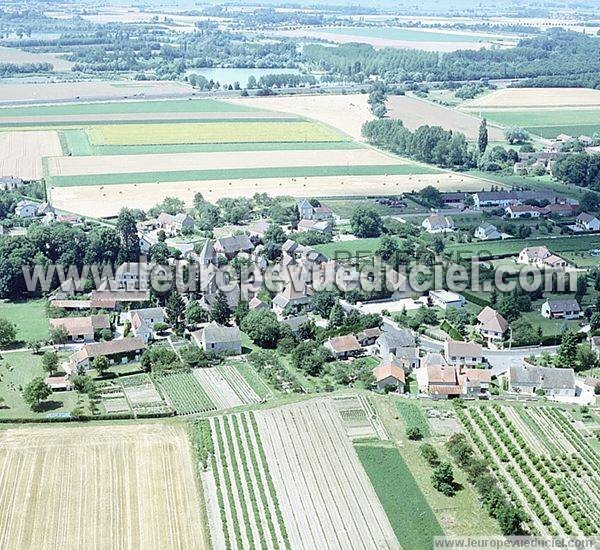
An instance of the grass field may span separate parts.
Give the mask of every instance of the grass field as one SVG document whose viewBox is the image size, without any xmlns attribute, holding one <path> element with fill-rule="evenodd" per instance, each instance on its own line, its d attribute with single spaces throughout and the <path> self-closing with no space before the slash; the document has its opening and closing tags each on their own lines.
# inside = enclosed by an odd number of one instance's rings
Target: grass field
<svg viewBox="0 0 600 550">
<path fill-rule="evenodd" d="M 0 317 L 9 320 L 17 326 L 17 339 L 28 342 L 47 339 L 49 335 L 48 319 L 47 317 L 44 300 L 29 300 L 31 301 L 14 302 L 0 301 Z"/>
<path fill-rule="evenodd" d="M 360 460 L 390 521 L 395 534 L 403 548 L 427 549 L 433 547 L 433 537 L 444 534 L 435 516 L 416 483 L 414 478 L 396 448 L 382 445 L 354 445 Z"/>
<path fill-rule="evenodd" d="M 17 117 L 64 116 L 73 115 L 98 115 L 135 113 L 139 114 L 170 113 L 236 113 L 253 112 L 257 110 L 248 106 L 223 102 L 211 99 L 199 99 L 197 100 L 133 101 L 128 101 L 77 103 L 67 103 L 63 104 L 0 108 L 0 118 Z"/>
<path fill-rule="evenodd" d="M 73 156 L 108 155 L 168 154 L 177 153 L 212 152 L 263 151 L 296 150 L 313 150 L 358 149 L 363 147 L 361 144 L 347 141 L 309 142 L 265 142 L 184 144 L 158 145 L 120 145 L 115 146 L 105 145 L 92 145 L 84 129 L 69 129 L 60 132 L 64 154 Z"/>
<path fill-rule="evenodd" d="M 596 132 L 600 131 L 600 109 L 530 109 L 526 110 L 496 110 L 482 111 L 480 115 L 491 121 L 504 126 L 519 126 L 523 127 L 533 134 L 546 138 L 553 138 L 562 133 L 577 137 L 581 135 L 591 136 Z"/>
<path fill-rule="evenodd" d="M 198 492 L 190 445 L 185 429 L 180 426 L 138 424 L 134 426 L 116 426 L 28 428 L 3 430 L 0 434 L 0 461 L 3 465 L 3 475 L 0 481 L 0 547 L 8 549 L 42 548 L 46 549 L 89 548 L 140 548 L 170 550 L 185 549 L 202 550 L 210 547 L 206 533 L 206 522 Z"/>
<path fill-rule="evenodd" d="M 92 126 L 88 132 L 91 145 L 157 145 L 203 143 L 279 142 L 332 142 L 347 141 L 342 135 L 323 125 L 310 122 L 217 122 L 166 124 L 133 124 Z"/>
<path fill-rule="evenodd" d="M 333 166 L 270 167 L 247 169 L 243 168 L 235 169 L 195 170 L 178 170 L 166 172 L 147 172 L 103 174 L 68 176 L 53 176 L 51 180 L 54 187 L 70 187 L 127 184 L 147 184 L 161 182 L 172 182 L 252 179 L 318 177 L 323 176 L 364 176 L 385 174 L 395 175 L 430 174 L 437 169 L 411 164 L 400 165 Z"/>
</svg>

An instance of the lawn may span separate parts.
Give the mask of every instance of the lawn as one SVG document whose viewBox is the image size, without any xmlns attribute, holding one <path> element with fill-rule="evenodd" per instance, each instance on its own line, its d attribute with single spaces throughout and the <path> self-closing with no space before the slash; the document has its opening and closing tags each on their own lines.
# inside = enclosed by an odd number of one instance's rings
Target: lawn
<svg viewBox="0 0 600 550">
<path fill-rule="evenodd" d="M 0 301 L 0 317 L 9 320 L 17 326 L 17 339 L 27 342 L 42 340 L 46 340 L 49 336 L 49 325 L 45 305 L 45 300 L 32 300 L 28 301 L 13 302 Z"/>
<path fill-rule="evenodd" d="M 498 110 L 482 111 L 482 115 L 489 120 L 505 126 L 520 126 L 525 128 L 533 134 L 548 138 L 553 138 L 562 133 L 576 137 L 583 134 L 591 136 L 596 132 L 600 131 L 600 109 L 566 109 L 562 110 L 542 109 L 529 109 L 512 111 Z"/>
<path fill-rule="evenodd" d="M 290 150 L 348 149 L 358 149 L 364 146 L 354 142 L 341 141 L 313 142 L 273 142 L 251 143 L 219 143 L 197 144 L 147 145 L 91 145 L 84 129 L 70 129 L 60 132 L 64 135 L 65 153 L 73 156 L 106 155 L 126 155 L 149 154 L 178 153 L 250 151 L 258 150 L 263 151 Z"/>
<path fill-rule="evenodd" d="M 144 124 L 124 124 L 93 126 L 87 132 L 92 145 L 156 145 L 206 143 L 274 142 L 331 142 L 348 141 L 343 136 L 327 126 L 307 121 L 295 122 L 268 122 L 251 120 L 243 122 L 221 121 L 223 122 Z"/>
<path fill-rule="evenodd" d="M 152 172 L 122 173 L 64 176 L 52 176 L 51 180 L 53 187 L 72 187 L 102 185 L 131 184 L 138 184 L 164 182 L 253 179 L 266 178 L 290 178 L 332 176 L 404 175 L 427 174 L 435 172 L 435 168 L 429 168 L 411 164 L 392 165 L 324 166 L 276 167 L 247 168 L 198 170 L 180 170 L 164 172 Z"/>
<path fill-rule="evenodd" d="M 84 115 L 98 115 L 130 113 L 146 114 L 157 113 L 216 113 L 254 112 L 258 110 L 247 106 L 227 103 L 211 99 L 193 100 L 140 101 L 121 101 L 98 103 L 78 103 L 21 107 L 10 107 L 0 108 L 0 118 L 10 117 Z"/>
<path fill-rule="evenodd" d="M 380 237 L 374 238 L 367 238 L 345 241 L 338 241 L 320 245 L 317 245 L 313 247 L 331 259 L 338 257 L 339 258 L 351 256 L 354 257 L 360 257 L 373 255 L 380 242 Z"/>
<path fill-rule="evenodd" d="M 71 412 L 76 405 L 78 395 L 75 391 L 63 392 L 55 392 L 43 403 L 40 412 L 33 412 L 22 399 L 22 388 L 35 377 L 40 376 L 46 377 L 46 373 L 42 370 L 41 361 L 42 355 L 35 355 L 28 351 L 3 353 L 0 362 L 0 397 L 5 399 L 0 406 L 0 418 L 24 418 L 43 417 L 50 413 L 64 413 Z M 83 400 L 87 404 L 87 397 Z M 64 355 L 61 360 L 65 359 Z"/>
<path fill-rule="evenodd" d="M 384 509 L 401 546 L 405 548 L 424 549 L 433 547 L 433 538 L 444 534 L 434 514 L 420 490 L 413 476 L 396 448 L 382 445 L 355 445 L 356 450 Z"/>
</svg>

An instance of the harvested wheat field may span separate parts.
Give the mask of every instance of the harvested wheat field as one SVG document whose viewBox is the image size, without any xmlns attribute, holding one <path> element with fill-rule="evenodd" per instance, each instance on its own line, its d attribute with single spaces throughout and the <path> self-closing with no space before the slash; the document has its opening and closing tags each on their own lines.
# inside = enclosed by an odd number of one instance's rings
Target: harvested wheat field
<svg viewBox="0 0 600 550">
<path fill-rule="evenodd" d="M 38 548 L 48 550 L 117 548 L 122 549 L 182 550 L 206 548 L 200 500 L 197 491 L 191 449 L 186 432 L 180 427 L 155 424 L 123 426 L 11 429 L 0 432 L 0 548 L 13 549 Z"/>
<path fill-rule="evenodd" d="M 369 108 L 367 94 L 359 94 L 349 95 L 321 95 L 239 98 L 225 100 L 230 103 L 269 110 L 285 112 L 319 121 L 335 128 L 357 140 L 362 140 L 361 128 L 364 123 L 374 118 Z"/>
<path fill-rule="evenodd" d="M 42 175 L 42 157 L 62 155 L 62 151 L 57 133 L 53 131 L 40 131 L 20 132 L 0 132 L 0 176 L 13 176 L 28 180 L 40 179 Z"/>
<path fill-rule="evenodd" d="M 224 197 L 251 197 L 256 193 L 263 192 L 273 196 L 292 195 L 296 197 L 337 196 L 391 195 L 420 189 L 432 184 L 441 191 L 478 191 L 486 186 L 484 182 L 476 178 L 451 172 L 441 172 L 433 174 L 405 175 L 346 176 L 331 176 L 296 178 L 261 178 L 257 179 L 189 181 L 179 182 L 136 184 L 93 185 L 74 187 L 52 187 L 51 192 L 52 204 L 57 208 L 92 217 L 107 217 L 116 216 L 122 207 L 149 209 L 169 196 L 175 196 L 185 201 L 191 207 L 195 193 L 201 192 L 206 199 L 212 202 Z"/>
<path fill-rule="evenodd" d="M 184 153 L 150 155 L 71 157 L 56 157 L 48 160 L 48 169 L 50 176 L 77 176 L 97 174 L 112 174 L 118 169 L 118 173 L 158 172 L 177 170 L 248 169 L 257 168 L 311 166 L 382 165 L 412 164 L 412 162 L 374 149 L 328 150 L 243 151 L 231 152 Z"/>
<path fill-rule="evenodd" d="M 505 108 L 509 109 L 523 107 L 537 108 L 585 107 L 600 107 L 600 90 L 581 88 L 503 88 L 465 103 L 461 108 L 470 110 L 487 109 L 500 109 Z"/>
<path fill-rule="evenodd" d="M 440 126 L 446 130 L 461 131 L 467 138 L 472 140 L 477 139 L 481 120 L 473 115 L 454 110 L 409 96 L 390 96 L 387 102 L 387 106 L 389 110 L 389 117 L 401 120 L 408 129 L 413 130 L 425 124 Z M 492 141 L 500 141 L 504 139 L 503 133 L 500 129 L 489 127 L 489 136 Z"/>
</svg>

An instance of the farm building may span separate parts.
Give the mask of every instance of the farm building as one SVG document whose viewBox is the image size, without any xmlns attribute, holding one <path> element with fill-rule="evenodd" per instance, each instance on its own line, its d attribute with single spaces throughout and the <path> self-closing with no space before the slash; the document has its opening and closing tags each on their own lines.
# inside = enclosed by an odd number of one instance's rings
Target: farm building
<svg viewBox="0 0 600 550">
<path fill-rule="evenodd" d="M 559 396 L 574 397 L 576 389 L 574 370 L 571 368 L 552 368 L 532 366 L 526 364 L 521 366 L 512 366 L 509 368 L 508 383 L 508 391 L 516 393 L 523 393 L 533 395 L 539 390 L 543 391 L 545 395 L 552 396 Z"/>
<path fill-rule="evenodd" d="M 373 369 L 373 375 L 375 379 L 374 385 L 378 391 L 383 391 L 389 387 L 395 388 L 395 391 L 399 393 L 404 393 L 405 383 L 405 373 L 403 368 L 394 361 L 385 361 Z"/>
<path fill-rule="evenodd" d="M 205 351 L 219 354 L 234 355 L 241 355 L 242 347 L 240 332 L 238 327 L 229 327 L 220 325 L 214 321 L 202 329 L 191 334 L 195 343 Z"/>
<path fill-rule="evenodd" d="M 476 330 L 485 338 L 490 342 L 498 341 L 503 339 L 509 329 L 509 324 L 504 317 L 491 307 L 487 306 L 477 315 L 477 323 Z"/>
<path fill-rule="evenodd" d="M 541 307 L 541 315 L 548 319 L 562 318 L 567 319 L 577 319 L 581 317 L 581 309 L 577 301 L 573 299 L 568 299 L 564 300 L 546 300 Z"/>
<path fill-rule="evenodd" d="M 103 356 L 108 358 L 111 363 L 126 363 L 140 358 L 142 352 L 146 349 L 146 345 L 142 338 L 125 338 L 111 341 L 86 344 L 72 355 L 65 366 L 65 370 L 69 375 L 75 374 L 81 369 L 87 369 L 91 368 L 91 363 L 96 357 Z"/>
<path fill-rule="evenodd" d="M 454 224 L 453 220 L 449 217 L 438 214 L 432 214 L 422 222 L 422 226 L 425 230 L 427 232 L 431 234 L 449 232 L 454 231 Z"/>
<path fill-rule="evenodd" d="M 452 292 L 444 290 L 429 291 L 429 298 L 431 302 L 431 305 L 439 307 L 444 310 L 452 308 L 458 309 L 463 307 L 465 303 L 465 299 L 462 295 Z"/>
<path fill-rule="evenodd" d="M 451 340 L 446 340 L 444 344 L 444 356 L 447 363 L 453 366 L 474 366 L 482 363 L 483 359 L 483 350 L 481 344 L 473 342 L 463 342 Z"/>
<path fill-rule="evenodd" d="M 355 335 L 347 335 L 343 336 L 339 336 L 331 338 L 323 345 L 333 354 L 336 359 L 344 359 L 361 354 L 363 350 Z"/>
<path fill-rule="evenodd" d="M 88 317 L 70 317 L 50 319 L 50 326 L 53 328 L 63 327 L 68 335 L 68 342 L 93 342 L 98 331 L 109 329 L 111 327 L 108 315 L 93 315 Z"/>
</svg>

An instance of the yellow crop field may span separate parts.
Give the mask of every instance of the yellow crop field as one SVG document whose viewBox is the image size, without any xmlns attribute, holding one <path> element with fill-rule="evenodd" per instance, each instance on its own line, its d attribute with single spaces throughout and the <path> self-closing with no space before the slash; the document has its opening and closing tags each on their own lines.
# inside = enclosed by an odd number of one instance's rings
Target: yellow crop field
<svg viewBox="0 0 600 550">
<path fill-rule="evenodd" d="M 203 549 L 208 546 L 202 524 L 201 506 L 195 480 L 191 449 L 186 432 L 181 426 L 147 425 L 8 429 L 0 433 L 0 548 L 11 549 L 42 548 L 46 550 L 59 550 L 86 548 L 106 548 L 160 550 Z"/>
<path fill-rule="evenodd" d="M 345 141 L 344 137 L 326 126 L 311 122 L 303 121 L 301 122 L 220 122 L 165 124 L 124 124 L 95 126 L 87 130 L 90 141 L 93 145 L 114 145 L 118 146 L 135 145 L 161 145 L 203 143 L 282 142 L 334 142 Z"/>
</svg>

